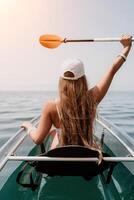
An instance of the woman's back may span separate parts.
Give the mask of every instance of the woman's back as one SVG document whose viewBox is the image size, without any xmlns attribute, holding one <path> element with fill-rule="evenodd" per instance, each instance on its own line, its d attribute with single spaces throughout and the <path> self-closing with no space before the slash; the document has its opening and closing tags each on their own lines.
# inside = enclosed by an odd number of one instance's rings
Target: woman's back
<svg viewBox="0 0 134 200">
<path fill-rule="evenodd" d="M 55 102 L 46 104 L 43 109 L 39 124 L 37 129 L 33 128 L 31 124 L 27 122 L 28 123 L 23 123 L 23 127 L 28 129 L 28 133 L 35 143 L 39 144 L 42 143 L 45 138 L 49 133 L 49 132 L 53 124 L 57 128 L 61 128 L 60 145 L 77 144 L 91 146 L 93 145 L 93 123 L 95 118 L 96 112 L 96 107 L 101 101 L 106 94 L 109 88 L 115 74 L 120 68 L 126 59 L 129 52 L 131 48 L 132 42 L 132 36 L 128 35 L 129 36 L 122 36 L 120 41 L 123 46 L 122 52 L 117 56 L 112 65 L 101 79 L 92 90 L 88 91 L 88 87 L 87 82 L 85 77 L 84 66 L 82 62 L 78 58 L 64 63 L 64 67 L 61 72 L 60 76 L 59 87 L 59 102 L 56 103 L 59 109 L 59 116 L 57 111 Z"/>
<path fill-rule="evenodd" d="M 87 86 L 83 85 L 86 89 L 86 91 L 82 89 L 82 95 L 79 90 L 79 94 L 75 96 L 73 95 L 71 100 L 71 96 L 67 96 L 67 93 L 62 91 L 62 94 L 60 99 L 56 99 L 55 101 L 51 102 L 51 107 L 50 111 L 51 115 L 52 123 L 55 126 L 58 136 L 54 137 L 56 138 L 56 143 L 54 139 L 54 146 L 57 145 L 57 140 L 62 146 L 65 145 L 75 145 L 75 144 L 79 145 L 92 146 L 93 140 L 92 142 L 93 128 L 93 123 L 95 116 L 96 109 L 96 105 L 94 101 L 94 98 L 92 90 L 88 91 Z M 81 80 L 79 79 L 77 83 L 76 89 L 73 90 L 79 89 L 79 84 L 81 84 Z M 83 78 L 86 84 L 86 79 L 87 78 L 83 77 L 82 76 L 82 80 Z M 70 91 L 75 94 L 76 91 Z M 76 84 L 76 80 L 74 83 Z M 60 129 L 60 131 L 58 130 L 56 129 Z M 65 82 L 64 85 L 65 87 Z"/>
</svg>

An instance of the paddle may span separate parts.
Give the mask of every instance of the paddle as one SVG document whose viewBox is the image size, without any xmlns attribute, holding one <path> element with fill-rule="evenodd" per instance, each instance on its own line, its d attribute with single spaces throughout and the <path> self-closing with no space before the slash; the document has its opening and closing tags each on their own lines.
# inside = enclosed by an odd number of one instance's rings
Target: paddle
<svg viewBox="0 0 134 200">
<path fill-rule="evenodd" d="M 120 38 L 119 37 L 107 38 L 102 38 L 86 39 L 68 39 L 64 38 L 64 39 L 60 37 L 61 36 L 46 34 L 48 35 L 42 35 L 39 39 L 40 44 L 45 47 L 53 49 L 51 48 L 55 48 L 59 46 L 63 43 L 74 42 L 116 42 L 120 41 Z M 132 41 L 134 41 L 134 38 L 132 38 Z"/>
</svg>

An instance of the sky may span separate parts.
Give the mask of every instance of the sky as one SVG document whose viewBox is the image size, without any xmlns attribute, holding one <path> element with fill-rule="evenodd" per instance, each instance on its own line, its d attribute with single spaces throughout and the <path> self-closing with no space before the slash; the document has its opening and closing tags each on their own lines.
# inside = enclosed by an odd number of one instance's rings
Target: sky
<svg viewBox="0 0 134 200">
<path fill-rule="evenodd" d="M 113 43 L 91 43 L 63 44 L 59 47 L 55 49 L 48 49 L 41 46 L 39 42 L 39 37 L 44 34 L 55 34 L 64 38 L 79 39 L 83 39 L 99 37 L 119 37 L 123 34 L 134 34 L 134 10 L 134 0 L 128 0 L 126 1 L 120 0 L 44 0 L 0 0 L 0 83 L 0 91 L 9 90 L 57 90 L 60 67 L 65 58 L 79 58 L 84 62 L 86 74 L 90 87 L 94 86 L 101 78 L 106 71 L 112 64 L 117 55 L 121 52 L 122 48 L 121 44 L 119 42 Z M 116 75 L 109 90 L 134 90 L 134 50 L 133 47 L 125 63 Z"/>
</svg>

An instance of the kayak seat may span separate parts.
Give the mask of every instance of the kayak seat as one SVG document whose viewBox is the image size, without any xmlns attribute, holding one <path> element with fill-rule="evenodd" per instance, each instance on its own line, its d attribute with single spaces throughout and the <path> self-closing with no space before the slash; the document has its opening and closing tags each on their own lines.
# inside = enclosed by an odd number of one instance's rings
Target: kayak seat
<svg viewBox="0 0 134 200">
<path fill-rule="evenodd" d="M 49 176 L 81 176 L 86 180 L 91 180 L 93 177 L 103 173 L 106 170 L 108 170 L 108 174 L 107 176 L 106 183 L 109 183 L 111 178 L 112 173 L 115 165 L 115 164 L 116 163 L 104 161 L 103 158 L 100 164 L 97 163 L 99 162 L 89 161 L 71 161 L 73 160 L 67 161 L 54 161 L 50 160 L 44 161 L 38 161 L 28 162 L 29 165 L 34 168 L 37 173 L 46 174 Z M 60 147 L 50 150 L 47 152 L 40 154 L 39 156 L 53 157 L 66 158 L 99 158 L 99 151 L 88 148 L 83 146 L 75 145 L 70 145 L 68 146 Z M 17 177 L 17 181 L 20 185 L 20 180 L 22 173 L 23 175 L 24 167 L 23 170 L 22 169 L 19 177 Z M 109 157 L 109 155 L 105 153 L 102 153 L 103 157 Z M 34 185 L 32 180 L 31 182 L 33 186 Z M 30 179 L 33 180 L 31 179 L 31 175 L 30 174 Z"/>
<path fill-rule="evenodd" d="M 50 176 L 58 175 L 63 176 L 95 176 L 97 175 L 106 169 L 109 168 L 110 163 L 102 161 L 98 166 L 98 162 L 80 161 L 46 161 L 35 161 L 35 169 L 39 172 L 47 174 Z M 99 153 L 97 150 L 93 150 L 89 148 L 81 146 L 74 145 L 70 145 L 68 146 L 60 147 L 50 150 L 49 151 L 45 153 L 40 155 L 40 156 L 55 157 L 68 158 L 66 157 L 75 158 L 91 158 L 96 157 L 94 158 L 99 158 Z M 110 156 L 107 154 L 103 153 L 103 156 Z"/>
</svg>

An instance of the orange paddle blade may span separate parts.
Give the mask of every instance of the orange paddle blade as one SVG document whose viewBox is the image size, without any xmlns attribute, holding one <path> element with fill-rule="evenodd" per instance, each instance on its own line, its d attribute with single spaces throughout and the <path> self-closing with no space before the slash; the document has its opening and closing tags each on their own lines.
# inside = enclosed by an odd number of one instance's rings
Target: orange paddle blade
<svg viewBox="0 0 134 200">
<path fill-rule="evenodd" d="M 50 48 L 55 48 L 59 46 L 63 41 L 64 40 L 60 37 L 56 35 L 42 35 L 39 39 L 40 44 L 45 47 Z"/>
</svg>

